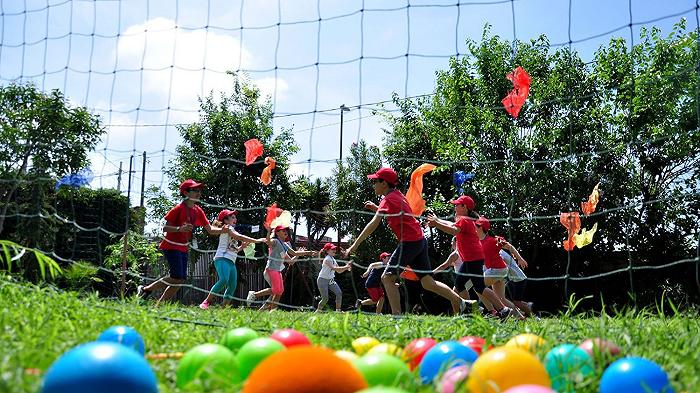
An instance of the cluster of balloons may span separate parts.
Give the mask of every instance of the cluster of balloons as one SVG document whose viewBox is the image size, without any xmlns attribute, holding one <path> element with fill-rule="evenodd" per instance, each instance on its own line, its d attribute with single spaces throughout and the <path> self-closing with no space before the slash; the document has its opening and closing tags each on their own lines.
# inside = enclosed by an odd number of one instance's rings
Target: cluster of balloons
<svg viewBox="0 0 700 393">
<path fill-rule="evenodd" d="M 218 342 L 198 345 L 185 352 L 178 364 L 176 378 L 177 387 L 186 391 L 195 388 L 241 389 L 246 393 L 325 392 L 406 393 L 402 388 L 413 390 L 420 385 L 431 386 L 441 393 L 468 392 L 542 393 L 575 392 L 581 384 L 592 383 L 596 367 L 606 367 L 598 386 L 601 393 L 623 392 L 627 393 L 674 392 L 666 373 L 652 361 L 637 357 L 621 357 L 621 351 L 613 342 L 598 338 L 586 340 L 579 345 L 565 344 L 553 346 L 540 361 L 536 354 L 548 344 L 543 338 L 529 333 L 517 335 L 501 346 L 495 347 L 481 337 L 467 336 L 460 339 L 439 342 L 431 338 L 417 338 L 404 347 L 389 343 L 382 343 L 373 337 L 360 337 L 352 341 L 352 350 L 334 350 L 314 345 L 304 333 L 291 329 L 277 330 L 269 336 L 263 336 L 249 328 L 242 327 L 228 331 Z M 88 392 L 158 392 L 156 377 L 144 356 L 145 349 L 143 339 L 133 328 L 117 326 L 102 332 L 97 341 L 76 347 L 57 359 L 47 372 L 42 389 L 43 393 Z"/>
</svg>

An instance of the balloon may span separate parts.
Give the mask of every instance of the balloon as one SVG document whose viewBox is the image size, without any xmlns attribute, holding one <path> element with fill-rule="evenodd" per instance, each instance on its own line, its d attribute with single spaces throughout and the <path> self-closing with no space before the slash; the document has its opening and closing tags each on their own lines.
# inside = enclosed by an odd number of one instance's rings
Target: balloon
<svg viewBox="0 0 700 393">
<path fill-rule="evenodd" d="M 244 344 L 254 339 L 259 337 L 259 335 L 255 330 L 245 327 L 241 327 L 230 330 L 221 337 L 219 344 L 225 346 L 235 354 Z"/>
<path fill-rule="evenodd" d="M 352 346 L 355 351 L 358 355 L 363 355 L 373 347 L 381 343 L 376 338 L 370 337 L 360 337 L 352 341 Z"/>
<path fill-rule="evenodd" d="M 386 354 L 367 354 L 353 361 L 353 365 L 357 368 L 364 377 L 369 386 L 378 386 L 376 385 L 392 386 L 409 377 L 411 373 L 409 367 L 402 361 L 396 357 Z"/>
<path fill-rule="evenodd" d="M 458 340 L 461 344 L 469 347 L 475 351 L 479 355 L 482 353 L 483 347 L 486 343 L 486 339 L 476 336 L 465 336 Z M 491 344 L 487 349 L 489 349 L 493 347 Z"/>
<path fill-rule="evenodd" d="M 427 351 L 420 364 L 419 374 L 423 383 L 427 384 L 432 382 L 438 374 L 450 368 L 458 366 L 472 363 L 477 359 L 478 355 L 474 350 L 456 341 L 446 341 L 437 344 Z"/>
<path fill-rule="evenodd" d="M 287 350 L 274 353 L 262 361 L 251 373 L 243 388 L 243 393 L 349 393 L 366 388 L 368 386 L 361 373 L 350 363 L 337 357 L 331 349 L 306 345 L 302 346 L 295 346 Z"/>
<path fill-rule="evenodd" d="M 667 375 L 659 365 L 647 359 L 636 357 L 628 357 L 613 362 L 604 372 L 600 382 L 600 393 L 668 393 L 675 393 L 671 385 Z"/>
<path fill-rule="evenodd" d="M 531 384 L 545 386 L 551 386 L 550 379 L 545 368 L 535 356 L 526 350 L 511 346 L 505 346 L 492 349 L 484 353 L 472 364 L 467 384 L 470 393 L 492 393 L 501 392 L 509 388 L 525 384 Z"/>
<path fill-rule="evenodd" d="M 537 385 L 520 385 L 515 387 L 514 387 L 507 390 L 503 393 L 558 393 L 548 387 Z"/>
<path fill-rule="evenodd" d="M 403 359 L 408 362 L 411 370 L 414 370 L 419 364 L 427 351 L 437 344 L 437 341 L 431 338 L 420 338 L 412 340 L 404 349 L 403 354 Z"/>
<path fill-rule="evenodd" d="M 154 393 L 159 391 L 156 377 L 145 358 L 135 351 L 115 342 L 106 342 L 93 342 L 77 346 L 60 356 L 50 367 L 46 373 L 41 390 L 42 393 L 88 393 L 97 391 L 104 393 L 137 392 Z"/>
<path fill-rule="evenodd" d="M 398 346 L 394 344 L 388 343 L 381 343 L 374 346 L 367 351 L 368 354 L 386 354 L 398 357 L 398 358 L 402 358 L 403 354 L 403 350 Z"/>
<path fill-rule="evenodd" d="M 192 348 L 185 353 L 178 365 L 176 383 L 179 389 L 188 389 L 187 386 L 194 382 L 202 382 L 206 381 L 206 386 L 216 386 L 222 388 L 230 387 L 241 380 L 240 377 L 238 363 L 234 354 L 227 347 L 217 344 L 202 344 Z"/>
<path fill-rule="evenodd" d="M 311 345 L 311 341 L 302 333 L 296 330 L 292 329 L 280 329 L 282 330 L 277 330 L 271 334 L 270 338 L 280 342 L 287 348 L 295 346 L 304 345 Z"/>
<path fill-rule="evenodd" d="M 253 138 L 245 142 L 244 145 L 246 152 L 246 165 L 250 165 L 254 162 L 256 158 L 262 156 L 264 149 L 264 145 L 257 139 Z"/>
<path fill-rule="evenodd" d="M 545 357 L 545 367 L 552 381 L 552 387 L 557 391 L 561 393 L 568 392 L 575 392 L 577 386 L 585 378 L 591 376 L 594 372 L 593 362 L 589 355 L 582 349 L 577 347 L 572 344 L 564 344 L 555 347 L 549 351 Z"/>
<path fill-rule="evenodd" d="M 359 358 L 359 356 L 355 353 L 350 351 L 344 350 L 338 350 L 334 352 L 336 356 L 349 362 L 351 362 Z"/>
<path fill-rule="evenodd" d="M 600 338 L 595 338 L 591 339 L 587 339 L 578 346 L 588 353 L 591 358 L 596 362 L 604 364 L 608 364 L 615 358 L 621 354 L 620 348 L 613 342 Z"/>
<path fill-rule="evenodd" d="M 239 350 L 236 356 L 239 366 L 241 377 L 245 380 L 252 371 L 259 363 L 272 354 L 285 349 L 284 345 L 274 339 L 262 337 L 251 340 L 244 344 Z"/>
<path fill-rule="evenodd" d="M 104 331 L 98 336 L 97 341 L 107 341 L 116 342 L 134 350 L 143 356 L 145 353 L 145 346 L 144 341 L 140 334 L 134 329 L 128 326 L 112 326 Z"/>
<path fill-rule="evenodd" d="M 516 336 L 510 339 L 505 345 L 507 347 L 515 347 L 523 349 L 533 353 L 540 347 L 546 344 L 546 341 L 542 338 L 536 335 L 529 333 L 524 333 Z"/>
<path fill-rule="evenodd" d="M 443 393 L 453 393 L 459 389 L 460 391 L 465 385 L 465 380 L 467 379 L 469 372 L 469 366 L 465 365 L 454 367 L 446 371 L 441 379 L 440 383 L 440 387 L 439 391 Z"/>
</svg>

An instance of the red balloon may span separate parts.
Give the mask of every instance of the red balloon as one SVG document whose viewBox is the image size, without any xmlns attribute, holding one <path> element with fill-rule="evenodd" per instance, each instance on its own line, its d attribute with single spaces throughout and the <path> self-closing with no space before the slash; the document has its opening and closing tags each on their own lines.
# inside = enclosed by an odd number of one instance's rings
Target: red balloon
<svg viewBox="0 0 700 393">
<path fill-rule="evenodd" d="M 280 329 L 282 330 L 277 330 L 271 334 L 270 338 L 274 339 L 282 344 L 287 348 L 303 345 L 311 345 L 311 341 L 302 333 L 296 330 L 292 329 Z"/>
<path fill-rule="evenodd" d="M 485 339 L 477 336 L 466 336 L 459 339 L 458 341 L 462 344 L 474 350 L 477 354 L 481 355 L 483 347 L 486 343 Z M 491 344 L 487 349 L 494 348 Z"/>
<path fill-rule="evenodd" d="M 414 340 L 407 344 L 403 351 L 403 359 L 408 362 L 411 370 L 414 370 L 420 363 L 424 356 L 427 351 L 437 344 L 437 341 L 431 338 L 419 338 Z"/>
</svg>

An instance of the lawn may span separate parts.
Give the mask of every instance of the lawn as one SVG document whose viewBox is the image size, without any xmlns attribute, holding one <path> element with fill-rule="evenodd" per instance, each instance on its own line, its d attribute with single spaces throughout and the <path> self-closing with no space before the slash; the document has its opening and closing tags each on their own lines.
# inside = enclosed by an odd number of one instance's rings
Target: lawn
<svg viewBox="0 0 700 393">
<path fill-rule="evenodd" d="M 337 349 L 350 349 L 352 339 L 362 336 L 373 336 L 381 341 L 404 345 L 417 337 L 432 337 L 439 341 L 473 335 L 484 337 L 495 344 L 502 344 L 517 333 L 530 332 L 544 337 L 549 343 L 537 353 L 541 358 L 554 345 L 565 343 L 579 343 L 587 337 L 604 337 L 618 344 L 624 353 L 644 357 L 657 362 L 667 371 L 677 392 L 697 392 L 700 385 L 700 320 L 695 312 L 673 312 L 666 316 L 656 310 L 599 315 L 567 314 L 535 320 L 501 322 L 476 316 L 459 318 L 409 315 L 402 318 L 355 313 L 263 312 L 242 308 L 224 309 L 213 307 L 206 311 L 197 308 L 172 305 L 155 309 L 151 303 L 142 303 L 135 299 L 107 300 L 88 295 L 64 292 L 50 287 L 39 287 L 15 280 L 5 275 L 0 275 L 0 321 L 3 327 L 0 331 L 0 392 L 38 391 L 43 374 L 58 356 L 78 344 L 92 341 L 105 329 L 113 325 L 129 325 L 138 330 L 145 339 L 147 353 L 165 353 L 182 352 L 198 344 L 217 341 L 224 332 L 235 327 L 250 327 L 265 335 L 279 328 L 294 328 L 307 333 L 314 343 Z M 176 359 L 150 360 L 163 392 L 175 392 Z M 599 368 L 595 377 L 587 381 L 581 392 L 595 392 L 603 368 Z"/>
</svg>

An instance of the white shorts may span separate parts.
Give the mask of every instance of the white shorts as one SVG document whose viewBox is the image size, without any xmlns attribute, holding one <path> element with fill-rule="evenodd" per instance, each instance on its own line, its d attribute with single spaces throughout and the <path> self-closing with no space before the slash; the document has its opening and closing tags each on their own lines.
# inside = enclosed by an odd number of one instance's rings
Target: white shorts
<svg viewBox="0 0 700 393">
<path fill-rule="evenodd" d="M 507 268 L 498 269 L 492 268 L 488 268 L 484 270 L 484 278 L 498 278 L 505 279 L 508 275 L 508 273 L 509 269 Z"/>
</svg>

